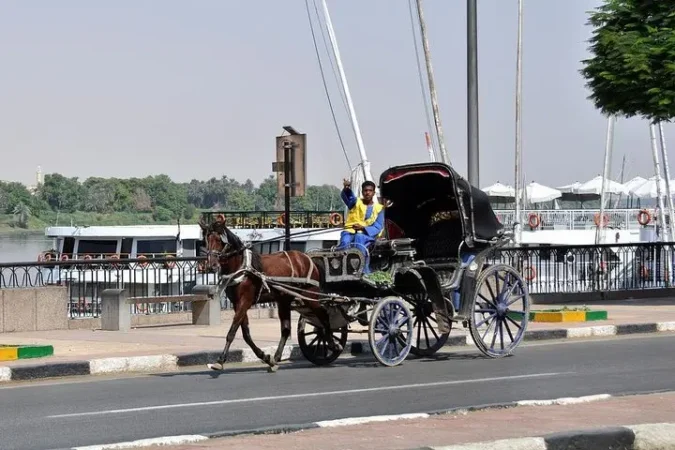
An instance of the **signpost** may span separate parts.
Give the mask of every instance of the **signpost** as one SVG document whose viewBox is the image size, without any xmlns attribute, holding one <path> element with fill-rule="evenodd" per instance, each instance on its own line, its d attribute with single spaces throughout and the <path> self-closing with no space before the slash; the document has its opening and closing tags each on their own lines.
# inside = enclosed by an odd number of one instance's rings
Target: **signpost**
<svg viewBox="0 0 675 450">
<path fill-rule="evenodd" d="M 276 161 L 272 163 L 273 171 L 277 173 L 277 199 L 284 198 L 284 219 L 285 235 L 284 250 L 290 250 L 290 201 L 291 197 L 300 197 L 305 195 L 306 185 L 306 134 L 300 134 L 292 126 L 284 126 L 283 128 L 290 134 L 276 137 Z"/>
</svg>

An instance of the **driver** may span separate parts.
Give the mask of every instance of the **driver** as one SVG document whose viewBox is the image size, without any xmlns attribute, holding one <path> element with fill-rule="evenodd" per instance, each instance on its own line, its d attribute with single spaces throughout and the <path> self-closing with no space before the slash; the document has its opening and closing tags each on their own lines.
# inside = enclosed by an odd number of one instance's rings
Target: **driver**
<svg viewBox="0 0 675 450">
<path fill-rule="evenodd" d="M 342 232 L 338 249 L 343 249 L 349 247 L 351 243 L 360 250 L 364 255 L 366 263 L 364 269 L 364 273 L 370 273 L 369 264 L 369 257 L 366 248 L 382 234 L 384 226 L 384 209 L 382 204 L 373 202 L 375 191 L 375 184 L 371 181 L 365 181 L 362 185 L 362 198 L 357 198 L 351 189 L 351 181 L 345 179 L 343 182 L 343 189 L 341 193 L 341 198 L 349 210 L 345 224 L 345 228 Z"/>
</svg>

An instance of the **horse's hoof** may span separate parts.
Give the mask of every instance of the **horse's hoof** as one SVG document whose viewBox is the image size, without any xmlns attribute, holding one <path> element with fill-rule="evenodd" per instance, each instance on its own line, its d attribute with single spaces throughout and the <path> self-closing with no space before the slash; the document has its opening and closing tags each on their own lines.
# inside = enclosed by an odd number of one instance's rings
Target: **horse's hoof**
<svg viewBox="0 0 675 450">
<path fill-rule="evenodd" d="M 218 371 L 222 371 L 223 369 L 223 364 L 219 363 L 214 363 L 212 364 L 207 364 L 207 367 L 212 370 Z"/>
<path fill-rule="evenodd" d="M 276 373 L 278 369 L 279 366 L 275 365 L 271 365 L 270 367 L 269 365 L 267 369 L 268 373 Z"/>
<path fill-rule="evenodd" d="M 333 347 L 333 351 L 337 353 L 341 353 L 344 350 L 342 346 L 338 343 L 334 343 Z"/>
</svg>

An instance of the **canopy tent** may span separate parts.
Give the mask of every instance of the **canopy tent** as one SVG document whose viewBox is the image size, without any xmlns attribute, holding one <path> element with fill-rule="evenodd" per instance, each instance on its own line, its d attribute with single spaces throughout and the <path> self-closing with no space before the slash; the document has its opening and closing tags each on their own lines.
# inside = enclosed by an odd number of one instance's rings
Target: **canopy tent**
<svg viewBox="0 0 675 450">
<path fill-rule="evenodd" d="M 654 176 L 649 179 L 645 182 L 633 189 L 630 193 L 636 197 L 641 198 L 658 198 L 657 189 L 656 177 Z M 661 178 L 659 183 L 661 191 L 661 195 L 666 198 L 666 186 L 665 179 Z M 675 189 L 675 180 L 670 180 L 671 189 Z"/>
<path fill-rule="evenodd" d="M 542 203 L 552 201 L 561 197 L 562 196 L 562 192 L 556 189 L 545 186 L 535 182 L 531 182 L 531 183 L 527 185 L 525 190 L 528 203 Z"/>
<path fill-rule="evenodd" d="M 592 179 L 578 186 L 575 193 L 582 194 L 601 195 L 602 191 L 603 180 L 603 176 L 597 176 Z M 621 184 L 610 179 L 605 179 L 605 192 L 609 194 L 628 194 L 628 190 Z"/>
</svg>

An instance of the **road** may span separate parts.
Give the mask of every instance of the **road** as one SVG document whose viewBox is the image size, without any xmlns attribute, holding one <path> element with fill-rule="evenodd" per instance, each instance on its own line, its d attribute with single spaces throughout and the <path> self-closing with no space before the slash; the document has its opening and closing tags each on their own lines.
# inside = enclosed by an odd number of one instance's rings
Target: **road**
<svg viewBox="0 0 675 450">
<path fill-rule="evenodd" d="M 30 383 L 0 388 L 0 449 L 54 449 L 119 442 L 170 435 L 205 434 L 283 424 L 303 423 L 349 417 L 420 412 L 501 402 L 592 395 L 675 390 L 675 359 L 671 357 L 675 335 L 658 336 L 587 340 L 571 343 L 542 343 L 523 345 L 513 357 L 497 360 L 484 359 L 473 349 L 440 355 L 437 359 L 410 360 L 395 369 L 382 367 L 366 358 L 345 360 L 332 367 L 319 368 L 303 363 L 284 364 L 276 374 L 268 374 L 262 366 L 236 367 L 221 373 L 197 370 L 158 375 Z"/>
</svg>

